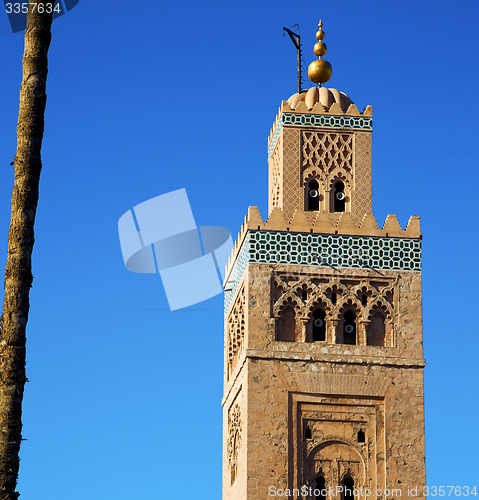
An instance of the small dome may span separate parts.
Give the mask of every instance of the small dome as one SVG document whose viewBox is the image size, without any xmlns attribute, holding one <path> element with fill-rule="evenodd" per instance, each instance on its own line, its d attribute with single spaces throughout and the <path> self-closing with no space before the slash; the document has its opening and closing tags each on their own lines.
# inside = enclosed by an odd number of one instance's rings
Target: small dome
<svg viewBox="0 0 479 500">
<path fill-rule="evenodd" d="M 346 112 L 349 106 L 353 103 L 348 95 L 333 88 L 329 89 L 324 87 L 313 87 L 308 90 L 293 95 L 287 100 L 293 110 L 294 110 L 299 102 L 304 101 L 310 111 L 318 101 L 326 108 L 329 109 L 335 102 L 339 103 L 343 112 Z"/>
</svg>

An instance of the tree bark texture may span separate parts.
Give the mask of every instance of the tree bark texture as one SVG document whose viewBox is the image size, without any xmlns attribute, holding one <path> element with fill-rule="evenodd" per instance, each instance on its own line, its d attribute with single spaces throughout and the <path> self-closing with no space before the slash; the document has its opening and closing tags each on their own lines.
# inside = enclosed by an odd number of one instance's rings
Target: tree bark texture
<svg viewBox="0 0 479 500">
<path fill-rule="evenodd" d="M 38 12 L 30 0 L 26 31 L 17 133 L 17 149 L 14 161 L 15 175 L 11 204 L 11 220 L 8 237 L 8 252 L 5 276 L 5 296 L 0 328 L 0 500 L 16 500 L 20 494 L 15 491 L 19 468 L 19 453 L 22 436 L 22 405 L 24 386 L 26 379 L 25 367 L 26 355 L 26 327 L 29 310 L 29 292 L 32 284 L 31 259 L 34 241 L 34 224 L 39 192 L 39 182 L 42 165 L 41 160 L 41 148 L 44 130 L 44 116 L 46 101 L 47 57 L 51 39 L 52 14 Z M 52 2 L 44 2 L 44 6 Z"/>
</svg>

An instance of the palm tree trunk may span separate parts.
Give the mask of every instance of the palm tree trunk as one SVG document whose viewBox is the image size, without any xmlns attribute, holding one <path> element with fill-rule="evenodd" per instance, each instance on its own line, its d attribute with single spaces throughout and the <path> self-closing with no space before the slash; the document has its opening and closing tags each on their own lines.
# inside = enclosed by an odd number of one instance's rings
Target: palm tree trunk
<svg viewBox="0 0 479 500">
<path fill-rule="evenodd" d="M 44 130 L 44 116 L 46 101 L 47 57 L 51 39 L 52 13 L 33 11 L 33 2 L 30 0 L 25 37 L 25 46 L 23 60 L 23 76 L 20 91 L 20 101 L 17 131 L 17 150 L 14 161 L 15 169 L 15 177 L 11 205 L 11 220 L 8 238 L 8 252 L 5 276 L 5 294 L 3 310 L 0 326 L 0 500 L 15 500 L 20 495 L 15 491 L 19 467 L 19 454 L 22 425 L 21 417 L 24 386 L 26 379 L 25 367 L 26 353 L 26 327 L 29 310 L 29 290 L 32 285 L 31 258 L 34 240 L 34 225 L 38 196 L 41 167 L 41 148 Z M 52 2 L 44 2 L 45 7 Z"/>
</svg>

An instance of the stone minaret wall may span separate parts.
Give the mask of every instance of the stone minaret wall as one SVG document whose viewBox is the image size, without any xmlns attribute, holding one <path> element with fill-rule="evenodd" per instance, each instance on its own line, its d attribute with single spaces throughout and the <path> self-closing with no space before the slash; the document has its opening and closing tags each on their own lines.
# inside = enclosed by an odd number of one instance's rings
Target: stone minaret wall
<svg viewBox="0 0 479 500">
<path fill-rule="evenodd" d="M 292 498 L 312 498 L 297 495 L 302 486 L 313 487 L 322 477 L 327 487 L 335 488 L 349 481 L 369 494 L 355 497 L 371 500 L 414 496 L 409 490 L 425 486 L 423 370 L 421 284 L 421 236 L 418 217 L 412 216 L 403 230 L 394 215 L 389 215 L 382 227 L 378 226 L 371 210 L 371 107 L 361 114 L 351 105 L 345 113 L 335 104 L 327 111 L 318 105 L 310 110 L 300 103 L 293 111 L 284 101 L 269 140 L 270 214 L 265 222 L 255 206 L 250 208 L 227 266 L 225 285 L 225 359 L 223 413 L 223 500 L 258 500 L 273 497 L 272 493 L 289 489 Z M 345 181 L 347 200 L 345 212 L 333 213 L 326 202 L 328 185 L 338 176 Z M 304 210 L 304 182 L 314 174 L 325 194 L 319 211 Z M 323 339 L 314 339 L 314 316 L 319 309 L 323 314 L 325 327 Z M 354 313 L 354 342 L 346 344 L 347 311 Z"/>
<path fill-rule="evenodd" d="M 328 213 L 332 221 L 337 223 L 340 215 L 331 211 L 330 200 L 332 185 L 337 180 L 342 180 L 346 188 L 346 211 L 350 212 L 354 222 L 360 223 L 365 214 L 372 213 L 371 159 L 371 138 L 372 108 L 368 107 L 362 115 L 353 104 L 344 113 L 339 105 L 333 105 L 329 111 L 319 106 L 310 110 L 302 102 L 293 110 L 287 102 L 283 102 L 279 116 L 273 128 L 269 142 L 269 213 L 276 207 L 281 208 L 286 218 L 290 220 L 296 210 L 305 210 L 307 219 L 312 220 L 314 214 L 306 210 L 305 202 L 305 195 L 308 182 L 313 179 L 318 182 L 320 195 L 320 211 Z"/>
</svg>

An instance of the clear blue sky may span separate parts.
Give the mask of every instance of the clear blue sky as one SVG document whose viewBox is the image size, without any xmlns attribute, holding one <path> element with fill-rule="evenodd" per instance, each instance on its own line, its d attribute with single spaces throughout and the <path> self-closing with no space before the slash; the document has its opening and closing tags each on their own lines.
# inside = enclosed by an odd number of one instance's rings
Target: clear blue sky
<svg viewBox="0 0 479 500">
<path fill-rule="evenodd" d="M 175 2 L 170 0 L 143 3 L 81 0 L 71 12 L 53 22 L 40 200 L 37 216 L 28 340 L 27 383 L 24 404 L 24 435 L 19 486 L 23 498 L 39 500 L 158 500 L 170 497 L 179 486 L 196 488 L 188 498 L 219 500 L 221 496 L 223 341 L 222 296 L 180 311 L 170 313 L 159 277 L 128 273 L 123 266 L 117 231 L 117 219 L 134 205 L 159 194 L 186 187 L 197 223 L 229 227 L 235 237 L 249 205 L 256 205 L 267 216 L 267 137 L 281 101 L 296 91 L 296 52 L 289 38 L 282 36 L 282 28 L 298 22 L 303 36 L 305 65 L 313 59 L 312 47 L 319 17 L 323 19 L 333 76 L 328 85 L 346 92 L 359 107 L 374 105 L 373 160 L 374 215 L 381 224 L 388 213 L 395 213 L 404 226 L 411 214 L 422 216 L 424 262 L 423 271 L 427 470 L 429 485 L 478 485 L 476 451 L 479 447 L 477 365 L 479 338 L 476 317 L 477 252 L 478 116 L 478 71 L 477 32 L 479 8 L 477 0 L 423 0 L 396 2 L 380 0 L 309 1 Z M 6 254 L 16 135 L 23 35 L 10 33 L 6 15 L 0 15 L 0 261 L 3 273 Z"/>
</svg>

